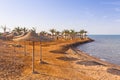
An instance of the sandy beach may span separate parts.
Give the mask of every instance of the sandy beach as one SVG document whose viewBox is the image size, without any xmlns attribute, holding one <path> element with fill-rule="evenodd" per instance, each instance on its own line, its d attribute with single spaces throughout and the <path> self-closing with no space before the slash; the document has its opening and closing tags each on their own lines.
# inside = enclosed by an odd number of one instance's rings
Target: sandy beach
<svg viewBox="0 0 120 80">
<path fill-rule="evenodd" d="M 43 62 L 44 63 L 40 64 L 40 51 L 39 42 L 36 42 L 35 51 L 35 72 L 33 75 L 32 70 L 32 65 L 31 67 L 32 61 L 32 56 L 31 58 L 32 52 L 32 46 L 30 42 L 26 42 L 26 49 L 27 53 L 25 57 L 24 55 L 24 46 L 22 42 L 4 41 L 1 40 L 0 43 L 1 43 L 0 46 L 1 50 L 0 51 L 0 79 L 3 80 L 120 80 L 120 66 L 111 64 L 111 63 L 106 62 L 99 59 L 91 56 L 81 51 L 76 49 L 76 46 L 81 43 L 88 42 L 89 42 L 89 39 L 83 40 L 76 39 L 74 40 L 59 40 L 51 42 L 42 42 L 42 56 Z M 20 44 L 23 46 L 21 47 L 15 47 L 15 50 L 13 46 L 13 44 Z"/>
<path fill-rule="evenodd" d="M 0 12 L 1 10 L 0 17 L 0 80 L 120 80 L 120 0 L 0 0 Z"/>
</svg>

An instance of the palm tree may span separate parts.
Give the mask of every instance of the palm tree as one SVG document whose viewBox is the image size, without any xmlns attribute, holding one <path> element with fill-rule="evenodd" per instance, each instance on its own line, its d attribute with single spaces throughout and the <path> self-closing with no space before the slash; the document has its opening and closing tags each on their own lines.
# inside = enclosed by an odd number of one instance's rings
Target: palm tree
<svg viewBox="0 0 120 80">
<path fill-rule="evenodd" d="M 32 27 L 32 29 L 30 31 L 36 32 L 36 28 L 34 27 Z"/>
<path fill-rule="evenodd" d="M 62 31 L 63 37 L 64 35 L 66 40 L 68 35 L 69 35 L 70 31 L 66 29 Z"/>
<path fill-rule="evenodd" d="M 60 34 L 60 31 L 56 31 L 55 35 L 56 33 L 56 37 L 58 41 L 58 39 Z"/>
<path fill-rule="evenodd" d="M 5 26 L 1 26 L 2 30 L 3 28 L 4 33 L 5 33 L 7 29 L 6 24 Z"/>
<path fill-rule="evenodd" d="M 74 39 L 76 34 L 75 30 L 71 29 L 70 32 L 71 39 Z"/>
<path fill-rule="evenodd" d="M 84 37 L 84 33 L 85 31 L 84 30 L 80 30 L 79 34 L 80 32 L 80 38 L 83 39 Z"/>
<path fill-rule="evenodd" d="M 86 39 L 87 37 L 87 31 L 84 31 L 84 35 Z"/>
<path fill-rule="evenodd" d="M 28 29 L 24 27 L 22 28 L 21 28 L 24 33 L 28 32 Z"/>
<path fill-rule="evenodd" d="M 46 31 L 42 31 L 41 30 L 40 35 L 44 36 L 48 33 Z"/>
<path fill-rule="evenodd" d="M 18 27 L 15 27 L 12 32 L 16 32 L 19 36 L 20 35 L 22 31 L 22 27 L 21 29 L 18 25 Z"/>
<path fill-rule="evenodd" d="M 52 39 L 54 35 L 55 35 L 56 31 L 55 29 L 51 29 L 48 31 L 50 31 L 52 35 Z"/>
</svg>

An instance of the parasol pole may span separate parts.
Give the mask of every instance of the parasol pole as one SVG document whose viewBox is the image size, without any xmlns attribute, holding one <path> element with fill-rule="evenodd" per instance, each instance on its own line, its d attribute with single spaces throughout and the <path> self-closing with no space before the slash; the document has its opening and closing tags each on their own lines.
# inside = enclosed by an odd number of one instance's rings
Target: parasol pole
<svg viewBox="0 0 120 80">
<path fill-rule="evenodd" d="M 32 42 L 33 44 L 33 49 L 32 52 L 33 50 L 32 55 L 32 73 L 34 73 L 34 41 Z"/>
<path fill-rule="evenodd" d="M 42 45 L 40 40 L 40 63 L 42 63 Z"/>
<path fill-rule="evenodd" d="M 24 40 L 24 56 L 26 56 L 26 44 Z"/>
</svg>

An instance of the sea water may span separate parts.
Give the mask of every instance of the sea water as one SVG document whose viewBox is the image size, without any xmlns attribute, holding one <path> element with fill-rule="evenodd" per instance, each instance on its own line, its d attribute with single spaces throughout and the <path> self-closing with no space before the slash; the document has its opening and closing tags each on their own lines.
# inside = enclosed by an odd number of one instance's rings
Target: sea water
<svg viewBox="0 0 120 80">
<path fill-rule="evenodd" d="M 120 35 L 90 35 L 89 37 L 95 40 L 94 42 L 86 43 L 87 44 L 82 44 L 79 46 L 77 48 L 85 52 L 90 55 L 100 58 L 102 60 L 104 60 L 114 64 L 120 65 Z"/>
</svg>

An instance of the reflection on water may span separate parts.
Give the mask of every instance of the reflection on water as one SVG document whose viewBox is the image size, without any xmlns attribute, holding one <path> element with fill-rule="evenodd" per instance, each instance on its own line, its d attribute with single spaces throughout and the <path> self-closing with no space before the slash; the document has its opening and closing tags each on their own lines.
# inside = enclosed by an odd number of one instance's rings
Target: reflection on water
<svg viewBox="0 0 120 80">
<path fill-rule="evenodd" d="M 115 64 L 119 64 L 120 66 L 120 35 L 91 35 L 90 37 L 95 40 L 94 42 L 83 44 L 77 47 L 79 48 L 79 49 L 89 54 L 97 57 L 103 59 L 101 60 L 105 60 Z"/>
</svg>

